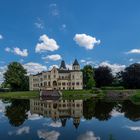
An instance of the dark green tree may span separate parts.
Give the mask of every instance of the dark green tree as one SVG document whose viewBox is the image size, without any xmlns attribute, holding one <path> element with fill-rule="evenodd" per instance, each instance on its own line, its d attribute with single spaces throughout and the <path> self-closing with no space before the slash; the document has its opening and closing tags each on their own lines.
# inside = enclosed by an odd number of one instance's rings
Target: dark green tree
<svg viewBox="0 0 140 140">
<path fill-rule="evenodd" d="M 4 82 L 5 84 L 10 86 L 13 91 L 17 91 L 20 90 L 18 91 L 24 90 L 28 90 L 29 88 L 29 78 L 28 78 L 26 70 L 24 68 L 20 63 L 16 62 L 13 62 L 9 64 L 8 67 L 7 71 L 4 73 L 4 77 L 5 81 Z"/>
<path fill-rule="evenodd" d="M 26 119 L 28 119 L 27 111 L 28 113 L 30 105 L 29 103 L 29 100 L 25 100 L 15 99 L 13 100 L 11 100 L 11 104 L 10 105 L 6 107 L 5 116 L 7 116 L 9 120 L 9 122 L 11 125 L 16 127 L 22 125 Z"/>
<path fill-rule="evenodd" d="M 90 89 L 95 86 L 95 81 L 93 77 L 94 77 L 94 71 L 91 65 L 87 65 L 83 67 L 85 68 L 82 69 L 83 75 L 83 85 L 84 89 Z"/>
<path fill-rule="evenodd" d="M 138 88 L 140 88 L 140 64 L 136 63 L 133 64 L 127 67 L 123 73 L 122 74 L 122 78 L 124 87 L 127 88 L 133 89 Z"/>
<path fill-rule="evenodd" d="M 114 78 L 112 72 L 110 68 L 106 66 L 101 66 L 95 69 L 95 71 L 94 80 L 95 78 L 96 87 L 110 86 L 112 83 Z"/>
</svg>

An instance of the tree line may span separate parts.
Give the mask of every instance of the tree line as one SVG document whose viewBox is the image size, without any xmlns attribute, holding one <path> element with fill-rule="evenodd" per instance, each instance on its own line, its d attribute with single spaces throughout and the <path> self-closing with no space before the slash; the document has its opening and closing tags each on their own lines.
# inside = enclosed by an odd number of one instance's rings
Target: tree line
<svg viewBox="0 0 140 140">
<path fill-rule="evenodd" d="M 124 69 L 124 71 L 121 71 L 113 75 L 113 71 L 107 66 L 100 66 L 97 68 L 95 68 L 90 65 L 88 65 L 84 66 L 82 70 L 83 74 L 83 88 L 86 89 L 92 89 L 95 87 L 99 88 L 104 87 L 111 86 L 115 87 L 122 86 L 127 89 L 139 89 L 140 87 L 140 64 L 138 63 L 134 63 Z M 8 65 L 7 70 L 4 74 L 4 81 L 1 86 L 2 87 L 10 88 L 13 91 L 24 91 L 29 90 L 29 78 L 27 75 L 27 71 L 20 63 L 16 62 L 13 62 Z"/>
<path fill-rule="evenodd" d="M 91 65 L 87 65 L 82 69 L 83 73 L 83 85 L 84 89 L 92 89 L 94 87 L 100 88 L 102 87 L 111 86 L 115 87 L 120 86 L 122 86 L 127 89 L 139 89 L 140 87 L 140 64 L 138 63 L 134 63 L 125 68 L 124 71 L 121 71 L 113 75 L 113 71 L 107 66 L 100 66 L 97 68 L 92 67 Z"/>
</svg>

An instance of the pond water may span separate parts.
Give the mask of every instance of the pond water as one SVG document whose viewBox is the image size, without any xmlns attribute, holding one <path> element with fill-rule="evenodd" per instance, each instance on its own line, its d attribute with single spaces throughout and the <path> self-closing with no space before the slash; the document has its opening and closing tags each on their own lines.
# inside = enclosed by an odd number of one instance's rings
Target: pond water
<svg viewBox="0 0 140 140">
<path fill-rule="evenodd" d="M 35 99 L 25 100 L 17 99 L 15 100 L 0 100 L 0 140 L 125 140 L 140 140 L 140 105 L 136 105 L 131 102 L 127 100 L 119 102 L 115 102 L 102 100 L 95 100 L 91 99 L 85 100 L 43 100 Z"/>
</svg>

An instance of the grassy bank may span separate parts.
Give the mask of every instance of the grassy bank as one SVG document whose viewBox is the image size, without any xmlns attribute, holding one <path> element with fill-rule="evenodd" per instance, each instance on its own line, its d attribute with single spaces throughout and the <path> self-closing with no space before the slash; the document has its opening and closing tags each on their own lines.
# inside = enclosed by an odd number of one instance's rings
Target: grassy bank
<svg viewBox="0 0 140 140">
<path fill-rule="evenodd" d="M 103 98 L 104 96 L 104 95 L 101 90 L 100 93 L 96 93 L 98 92 L 94 90 L 65 90 L 60 92 L 62 92 L 62 98 L 65 99 L 87 99 L 92 97 Z"/>
<path fill-rule="evenodd" d="M 130 99 L 133 103 L 137 104 L 140 104 L 140 90 L 135 90 L 135 94 L 131 96 L 130 95 Z"/>
<path fill-rule="evenodd" d="M 20 91 L 18 92 L 4 92 L 0 93 L 0 98 L 16 98 L 14 99 L 18 98 L 19 100 L 19 98 L 24 99 L 34 98 L 38 98 L 39 96 L 39 92 L 37 91 Z"/>
</svg>

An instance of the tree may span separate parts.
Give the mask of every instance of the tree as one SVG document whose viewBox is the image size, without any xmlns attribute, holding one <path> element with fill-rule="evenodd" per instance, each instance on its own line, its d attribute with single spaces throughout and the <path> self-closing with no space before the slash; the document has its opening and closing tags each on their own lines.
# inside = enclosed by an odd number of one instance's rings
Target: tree
<svg viewBox="0 0 140 140">
<path fill-rule="evenodd" d="M 112 83 L 114 78 L 112 74 L 112 72 L 110 68 L 106 66 L 101 66 L 95 69 L 95 73 L 94 77 L 96 84 L 97 87 L 108 86 L 110 86 Z"/>
<path fill-rule="evenodd" d="M 9 120 L 9 122 L 11 125 L 16 127 L 22 125 L 28 118 L 27 112 L 29 111 L 30 104 L 29 100 L 25 100 L 15 99 L 13 100 L 12 100 L 10 105 L 6 107 L 5 116 L 7 116 Z"/>
<path fill-rule="evenodd" d="M 94 85 L 95 87 L 95 82 L 93 76 L 94 78 L 94 71 L 91 65 L 87 65 L 83 67 L 85 68 L 82 69 L 83 75 L 83 83 L 84 89 L 91 89 Z"/>
<path fill-rule="evenodd" d="M 4 73 L 4 77 L 5 81 L 3 82 L 7 85 L 10 85 L 11 89 L 14 91 L 28 90 L 29 88 L 29 78 L 28 78 L 26 70 L 24 68 L 20 63 L 17 62 L 13 62 L 9 64 L 8 67 L 7 71 Z"/>
<path fill-rule="evenodd" d="M 122 74 L 123 84 L 125 88 L 132 88 L 130 89 L 140 88 L 140 64 L 136 63 L 133 64 L 127 67 L 123 73 Z"/>
</svg>

